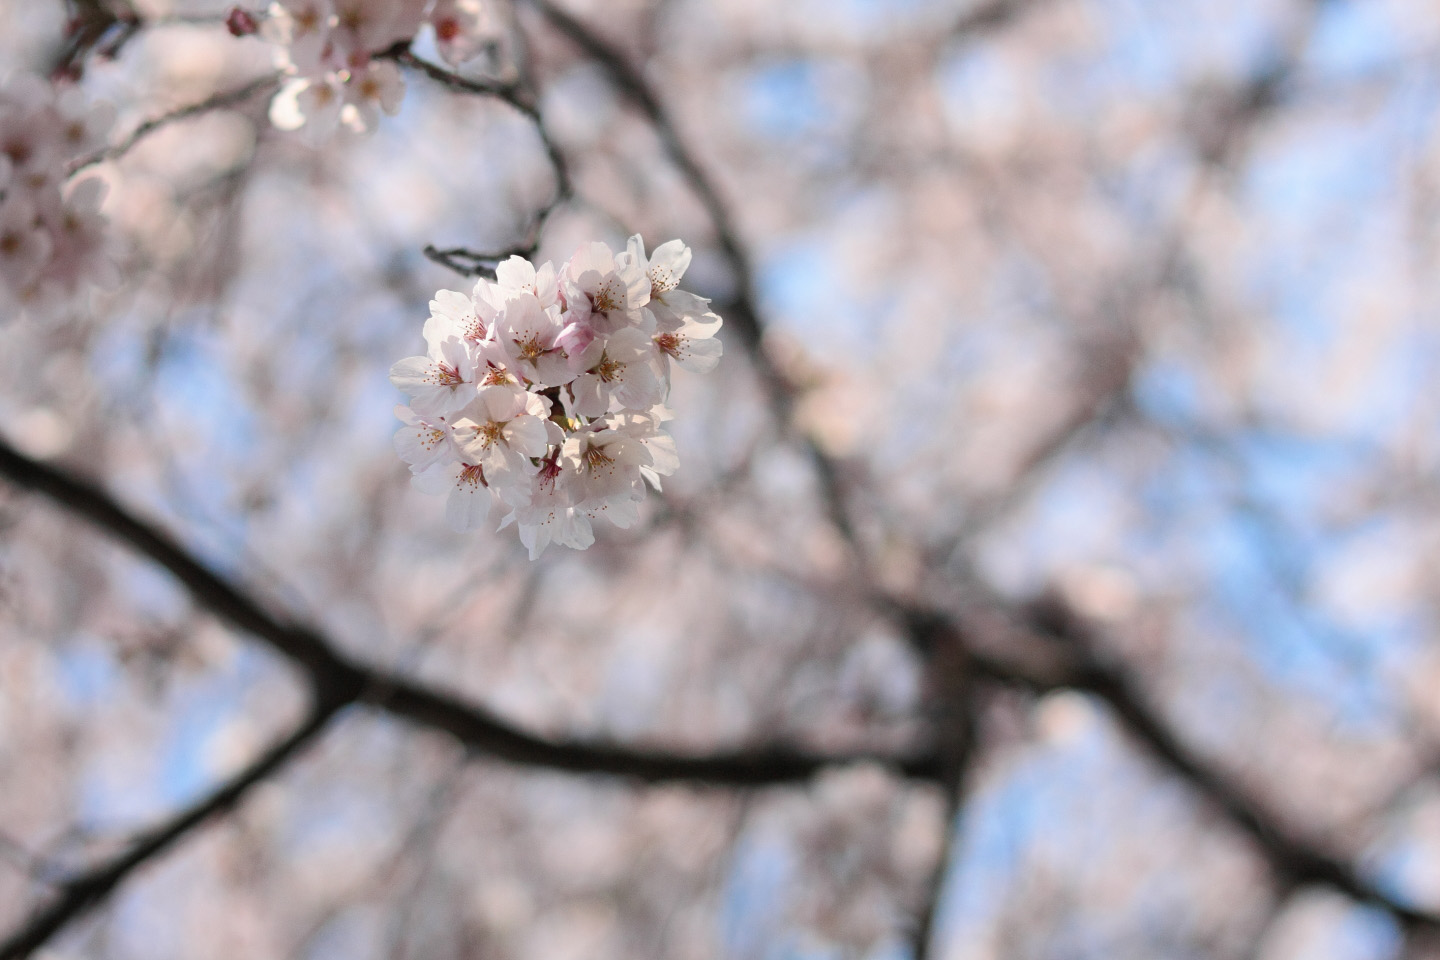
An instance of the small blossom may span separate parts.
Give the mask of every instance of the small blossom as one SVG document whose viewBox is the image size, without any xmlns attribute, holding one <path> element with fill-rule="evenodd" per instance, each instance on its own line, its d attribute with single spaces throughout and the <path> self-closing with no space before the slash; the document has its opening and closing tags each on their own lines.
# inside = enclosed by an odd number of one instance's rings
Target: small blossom
<svg viewBox="0 0 1440 960">
<path fill-rule="evenodd" d="M 647 259 L 641 237 L 637 234 L 629 239 L 625 253 L 620 256 L 628 263 L 643 272 L 650 282 L 650 293 L 647 305 L 661 331 L 676 330 L 687 318 L 701 324 L 713 324 L 717 330 L 721 319 L 708 309 L 709 301 L 678 288 L 678 284 L 691 262 L 692 254 L 689 248 L 678 239 L 659 245 Z"/>
<path fill-rule="evenodd" d="M 460 67 L 480 53 L 488 43 L 484 32 L 486 20 L 483 8 L 478 0 L 437 0 L 428 18 L 435 31 L 437 47 L 442 58 L 453 67 Z"/>
<path fill-rule="evenodd" d="M 253 15 L 239 6 L 232 8 L 227 15 L 225 25 L 232 36 L 239 37 L 252 35 L 258 32 L 259 24 Z"/>
<path fill-rule="evenodd" d="M 457 441 L 467 458 L 485 467 L 493 480 L 502 477 L 507 485 L 513 484 L 535 472 L 529 459 L 545 456 L 551 440 L 545 426 L 549 406 L 543 398 L 525 391 L 518 386 L 491 386 L 482 388 L 476 400 L 463 411 Z"/>
<path fill-rule="evenodd" d="M 490 517 L 506 512 L 508 508 L 490 486 L 481 465 L 458 460 L 447 463 L 438 464 L 414 476 L 411 483 L 424 493 L 447 495 L 446 520 L 454 529 L 463 531 L 477 528 Z"/>
<path fill-rule="evenodd" d="M 402 427 L 395 434 L 394 443 L 397 454 L 408 464 L 414 473 L 420 473 L 438 464 L 445 465 L 460 458 L 460 450 L 455 440 L 453 419 L 445 415 L 418 417 L 410 407 L 401 405 L 395 408 L 396 417 L 402 421 Z"/>
<path fill-rule="evenodd" d="M 497 366 L 505 367 L 524 379 L 542 386 L 559 386 L 571 380 L 569 358 L 558 343 L 562 328 L 554 311 L 543 308 L 536 297 L 528 293 L 522 293 L 508 301 L 495 322 L 494 339 L 483 346 L 484 356 Z"/>
<path fill-rule="evenodd" d="M 342 110 L 342 118 L 348 127 L 358 132 L 370 131 L 376 127 L 381 113 L 392 116 L 398 113 L 404 94 L 404 81 L 397 66 L 390 61 L 375 61 L 351 74 L 344 86 L 345 104 Z"/>
<path fill-rule="evenodd" d="M 48 260 L 53 244 L 49 234 L 40 223 L 33 203 L 24 197 L 17 197 L 0 204 L 0 276 L 13 288 L 23 288 L 38 278 L 40 271 Z"/>
<path fill-rule="evenodd" d="M 428 417 L 448 415 L 466 407 L 477 396 L 476 360 L 464 343 L 451 336 L 431 350 L 428 356 L 406 358 L 393 365 L 390 372 L 391 382 L 411 397 L 411 407 L 417 415 Z"/>
<path fill-rule="evenodd" d="M 431 316 L 425 325 L 423 333 L 428 345 L 433 349 L 443 340 L 452 337 L 474 343 L 484 340 L 488 335 L 488 325 L 474 299 L 459 291 L 439 290 L 430 304 Z M 494 310 L 485 311 L 491 321 L 495 315 Z"/>
<path fill-rule="evenodd" d="M 701 374 L 710 372 L 718 363 L 723 351 L 721 343 L 715 336 L 720 324 L 703 323 L 691 317 L 685 317 L 676 329 L 657 332 L 652 338 L 657 363 L 664 383 L 669 384 L 670 374 L 669 365 L 672 360 L 684 369 Z"/>
<path fill-rule="evenodd" d="M 627 259 L 617 260 L 607 244 L 597 242 L 583 245 L 567 264 L 560 278 L 567 305 L 565 317 L 568 325 L 583 326 L 595 335 L 606 335 L 629 325 L 646 325 L 646 320 L 641 311 L 649 300 L 650 282 L 642 269 Z"/>
<path fill-rule="evenodd" d="M 660 400 L 660 386 L 650 363 L 650 337 L 636 328 L 624 328 L 607 340 L 593 342 L 580 364 L 585 370 L 572 384 L 573 410 L 581 416 L 598 417 L 608 412 L 613 402 L 621 409 L 638 411 L 647 409 Z"/>
</svg>

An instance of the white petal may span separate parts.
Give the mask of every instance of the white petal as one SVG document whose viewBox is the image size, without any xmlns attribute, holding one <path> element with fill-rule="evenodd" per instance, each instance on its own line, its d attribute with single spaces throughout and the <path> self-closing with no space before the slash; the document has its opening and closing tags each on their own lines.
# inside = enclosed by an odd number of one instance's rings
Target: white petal
<svg viewBox="0 0 1440 960">
<path fill-rule="evenodd" d="M 549 445 L 545 422 L 534 416 L 524 415 L 511 420 L 505 427 L 502 434 L 506 443 L 515 451 L 526 457 L 538 457 L 544 455 Z"/>
</svg>

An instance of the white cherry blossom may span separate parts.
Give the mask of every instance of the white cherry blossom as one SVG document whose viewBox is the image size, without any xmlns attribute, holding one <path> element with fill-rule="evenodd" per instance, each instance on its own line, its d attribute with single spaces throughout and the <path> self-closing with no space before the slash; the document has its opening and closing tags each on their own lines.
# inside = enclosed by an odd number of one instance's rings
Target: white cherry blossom
<svg viewBox="0 0 1440 960">
<path fill-rule="evenodd" d="M 487 23 L 484 7 L 478 0 L 437 0 L 428 18 L 434 28 L 438 50 L 442 58 L 453 67 L 458 67 L 472 59 L 483 50 L 487 42 L 485 34 Z"/>
<path fill-rule="evenodd" d="M 455 439 L 453 417 L 442 415 L 418 417 L 410 407 L 402 405 L 395 408 L 395 414 L 403 424 L 394 437 L 394 446 L 401 459 L 408 464 L 414 473 L 420 473 L 438 464 L 443 465 L 459 459 L 461 451 Z"/>
<path fill-rule="evenodd" d="M 709 300 L 679 289 L 678 284 L 691 262 L 692 254 L 688 246 L 676 239 L 658 246 L 647 259 L 642 238 L 636 234 L 628 240 L 626 252 L 619 256 L 630 266 L 643 272 L 650 281 L 650 292 L 647 306 L 661 331 L 675 331 L 687 318 L 701 324 L 714 324 L 717 330 L 721 319 L 709 310 Z"/>
<path fill-rule="evenodd" d="M 558 386 L 572 379 L 569 359 L 558 341 L 563 328 L 554 311 L 543 308 L 538 298 L 528 293 L 521 293 L 506 302 L 502 313 L 496 318 L 493 339 L 482 345 L 482 354 L 493 364 L 507 368 L 526 380 L 542 386 Z"/>
<path fill-rule="evenodd" d="M 481 389 L 476 399 L 461 412 L 462 419 L 456 431 L 458 444 L 468 460 L 484 467 L 493 483 L 503 476 L 506 486 L 528 478 L 536 471 L 529 459 L 543 457 L 551 443 L 545 420 L 549 413 L 548 401 L 517 386 L 489 386 Z"/>
<path fill-rule="evenodd" d="M 572 382 L 573 411 L 581 416 L 597 417 L 605 415 L 614 403 L 624 410 L 645 410 L 660 400 L 660 385 L 650 363 L 652 355 L 650 338 L 638 328 L 624 328 L 606 340 L 593 342 L 577 364 L 586 370 Z"/>
<path fill-rule="evenodd" d="M 561 272 L 561 289 L 565 303 L 564 319 L 566 326 L 561 339 L 561 346 L 572 355 L 583 353 L 595 339 L 631 325 L 646 327 L 655 321 L 642 310 L 649 300 L 650 282 L 643 269 L 627 258 L 617 259 L 609 247 L 600 241 L 581 246 Z"/>
<path fill-rule="evenodd" d="M 691 372 L 701 374 L 710 372 L 717 366 L 723 351 L 722 343 L 714 337 L 719 328 L 719 323 L 704 323 L 692 317 L 681 318 L 679 325 L 671 330 L 662 329 L 653 335 L 654 354 L 662 380 L 668 386 L 670 378 L 670 364 L 672 360 L 681 367 Z"/>
<path fill-rule="evenodd" d="M 391 61 L 374 61 L 354 70 L 346 81 L 343 88 L 345 101 L 341 111 L 341 117 L 346 126 L 357 132 L 372 131 L 378 124 L 381 113 L 392 116 L 398 113 L 405 90 L 404 80 L 397 66 Z"/>
<path fill-rule="evenodd" d="M 484 311 L 477 309 L 477 302 L 465 293 L 449 290 L 439 290 L 430 304 L 431 316 L 424 326 L 423 334 L 429 347 L 433 350 L 442 340 L 452 337 L 477 344 L 486 338 L 489 332 L 488 321 L 494 318 L 495 312 L 487 307 Z"/>
<path fill-rule="evenodd" d="M 476 359 L 464 343 L 451 336 L 430 350 L 429 356 L 405 358 L 393 365 L 390 372 L 390 381 L 411 397 L 411 407 L 417 415 L 428 417 L 455 413 L 467 406 L 476 396 Z"/>
<path fill-rule="evenodd" d="M 412 484 L 424 493 L 447 495 L 446 514 L 447 521 L 454 529 L 462 531 L 478 528 L 488 519 L 506 513 L 508 508 L 488 482 L 483 467 L 478 464 L 457 460 L 447 463 L 437 464 L 413 477 Z"/>
</svg>

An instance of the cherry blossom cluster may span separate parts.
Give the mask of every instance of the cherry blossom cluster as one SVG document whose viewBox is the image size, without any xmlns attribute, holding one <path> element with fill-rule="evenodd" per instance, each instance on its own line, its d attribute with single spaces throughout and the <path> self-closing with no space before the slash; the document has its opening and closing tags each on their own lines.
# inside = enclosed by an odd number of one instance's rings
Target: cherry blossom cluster
<svg viewBox="0 0 1440 960">
<path fill-rule="evenodd" d="M 76 161 L 105 144 L 115 116 L 111 105 L 87 103 L 81 91 L 73 87 L 60 91 L 36 74 L 16 73 L 0 87 L 0 305 L 8 312 L 21 307 L 33 309 L 66 300 L 85 281 L 104 285 L 115 271 L 108 258 L 105 219 L 99 209 L 105 191 L 102 181 L 90 177 L 67 186 L 67 172 Z"/>
<path fill-rule="evenodd" d="M 514 522 L 533 560 L 552 542 L 583 550 L 594 541 L 592 522 L 604 518 L 624 529 L 636 521 L 647 481 L 655 487 L 679 466 L 674 441 L 664 430 L 672 362 L 694 372 L 709 372 L 719 361 L 722 344 L 714 337 L 722 323 L 703 298 L 676 288 L 692 256 L 679 239 L 661 245 L 648 257 L 638 234 L 618 254 L 601 242 L 585 244 L 558 271 L 549 261 L 538 267 L 517 255 L 498 265 L 495 281 L 479 279 L 472 294 L 439 290 L 424 328 L 428 354 L 404 359 L 392 366 L 389 379 L 411 399 L 395 411 L 404 425 L 395 436 L 396 452 L 410 465 L 415 485 L 426 492 L 448 494 L 447 518 L 456 529 L 472 529 L 488 518 L 504 527 Z"/>
<path fill-rule="evenodd" d="M 258 29 L 261 35 L 275 43 L 277 66 L 290 77 L 271 102 L 270 119 L 277 128 L 288 130 L 304 128 L 311 141 L 321 142 L 342 125 L 358 133 L 373 130 L 382 112 L 394 116 L 404 96 L 404 82 L 396 63 L 375 56 L 415 37 L 424 22 L 432 24 L 441 57 L 456 68 L 479 53 L 484 43 L 484 12 L 479 0 L 277 0 Z M 232 33 L 254 30 L 252 17 L 231 20 Z"/>
</svg>

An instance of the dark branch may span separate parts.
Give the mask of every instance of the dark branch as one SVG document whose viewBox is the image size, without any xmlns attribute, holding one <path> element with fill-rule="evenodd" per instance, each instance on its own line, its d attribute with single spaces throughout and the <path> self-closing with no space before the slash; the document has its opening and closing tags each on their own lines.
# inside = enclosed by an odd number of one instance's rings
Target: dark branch
<svg viewBox="0 0 1440 960">
<path fill-rule="evenodd" d="M 21 488 L 41 493 L 68 511 L 81 516 L 177 576 L 201 607 L 263 642 L 298 666 L 310 681 L 316 706 L 306 727 L 236 781 L 143 840 L 116 861 L 65 885 L 63 896 L 8 941 L 0 960 L 20 957 L 105 896 L 136 866 L 161 852 L 212 813 L 233 803 L 249 786 L 272 771 L 341 707 L 361 701 L 401 719 L 449 734 L 473 750 L 512 763 L 568 772 L 624 777 L 648 783 L 681 782 L 724 787 L 754 787 L 800 781 L 829 766 L 861 761 L 877 762 L 908 776 L 930 779 L 942 777 L 942 763 L 925 751 L 901 756 L 864 753 L 819 754 L 783 747 L 746 748 L 708 755 L 688 755 L 633 749 L 609 743 L 546 739 L 519 730 L 483 708 L 352 661 L 316 630 L 283 623 L 252 597 L 211 570 L 165 534 L 137 518 L 96 487 L 26 456 L 0 439 L 0 474 Z"/>
<path fill-rule="evenodd" d="M 783 748 L 742 749 L 715 755 L 691 756 L 631 749 L 604 743 L 549 740 L 520 731 L 482 708 L 353 661 L 314 629 L 286 624 L 267 612 L 259 602 L 209 569 L 164 534 L 132 515 L 100 489 L 27 457 L 0 440 L 0 474 L 20 486 L 43 494 L 68 510 L 82 516 L 173 573 L 205 609 L 264 642 L 302 669 L 312 682 L 318 702 L 333 707 L 362 701 L 391 714 L 450 734 L 474 749 L 513 762 L 575 772 L 601 773 L 652 782 L 682 780 L 733 786 L 752 786 L 803 779 L 824 766 L 863 760 L 885 763 L 908 775 L 933 777 L 938 765 L 927 753 L 895 757 L 869 754 L 825 755 Z"/>
<path fill-rule="evenodd" d="M 406 41 L 393 48 L 376 55 L 376 59 L 390 59 L 401 65 L 420 72 L 432 80 L 454 91 L 499 99 L 531 119 L 538 122 L 540 114 L 534 104 L 525 99 L 522 89 L 516 85 L 487 80 L 464 77 L 414 55 Z"/>
<path fill-rule="evenodd" d="M 305 720 L 299 728 L 213 792 L 139 838 L 126 851 L 62 884 L 54 899 L 34 913 L 17 931 L 0 944 L 0 960 L 20 960 L 46 944 L 56 933 L 105 900 L 134 870 L 165 852 L 171 846 L 214 816 L 233 807 L 251 788 L 276 772 L 291 758 L 320 734 L 333 714 L 333 709 L 317 708 Z"/>
<path fill-rule="evenodd" d="M 512 256 L 530 257 L 535 254 L 538 244 L 533 244 L 517 247 L 494 253 L 480 253 L 461 247 L 441 249 L 429 244 L 422 251 L 425 257 L 463 276 L 481 276 L 491 280 L 495 280 L 495 269 L 498 264 Z"/>
<path fill-rule="evenodd" d="M 591 773 L 625 777 L 649 783 L 677 782 L 736 787 L 754 787 L 806 780 L 823 768 L 858 761 L 877 762 L 911 778 L 934 779 L 940 777 L 940 762 L 928 752 L 903 755 L 853 753 L 840 755 L 811 753 L 783 747 L 744 748 L 722 753 L 690 756 L 642 750 L 591 741 L 556 741 L 539 738 L 510 726 L 479 707 L 405 681 L 365 671 L 368 688 L 363 700 L 393 715 L 432 729 L 444 731 L 477 751 L 513 763 L 575 773 Z"/>
<path fill-rule="evenodd" d="M 957 851 L 961 817 L 978 753 L 980 712 L 972 682 L 962 675 L 957 676 L 943 668 L 931 672 L 946 681 L 937 698 L 938 715 L 936 726 L 947 751 L 941 785 L 945 792 L 943 809 L 945 822 L 942 832 L 942 846 L 924 892 L 924 897 L 910 933 L 911 957 L 915 960 L 926 960 L 936 954 L 934 935 L 945 885 Z"/>
<path fill-rule="evenodd" d="M 1312 883 L 1327 885 L 1353 898 L 1387 910 L 1408 928 L 1440 931 L 1440 916 L 1402 903 L 1359 875 L 1349 864 L 1294 835 L 1226 775 L 1186 745 L 1159 714 L 1129 672 L 1120 664 L 1100 660 L 1082 620 L 1053 599 L 1021 611 L 1025 619 L 1018 625 L 1066 648 L 1069 664 L 1054 673 L 1031 670 L 1017 662 L 976 652 L 962 623 L 932 611 L 911 611 L 911 629 L 924 637 L 927 648 L 957 647 L 977 678 L 1042 694 L 1058 690 L 1074 690 L 1091 694 L 1106 704 L 1127 732 L 1146 747 L 1153 756 L 1220 811 L 1255 843 L 1283 887 L 1292 888 Z"/>
</svg>

